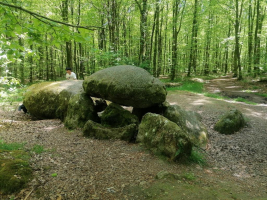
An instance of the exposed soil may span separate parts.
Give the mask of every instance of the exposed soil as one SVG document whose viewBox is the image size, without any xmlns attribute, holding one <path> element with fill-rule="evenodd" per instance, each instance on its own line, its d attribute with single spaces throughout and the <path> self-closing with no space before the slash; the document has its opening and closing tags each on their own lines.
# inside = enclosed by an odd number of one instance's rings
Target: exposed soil
<svg viewBox="0 0 267 200">
<path fill-rule="evenodd" d="M 222 77 L 208 81 L 208 82 L 205 86 L 206 91 L 209 92 L 214 93 L 218 93 L 224 96 L 232 98 L 236 98 L 240 97 L 256 103 L 263 104 L 267 104 L 267 97 L 263 97 L 256 94 L 259 93 L 267 93 L 267 82 L 260 82 L 255 80 L 251 80 L 248 82 L 237 81 L 237 78 L 232 78 L 232 75 L 229 75 Z"/>
<path fill-rule="evenodd" d="M 9 111 L 9 106 L 1 106 L 0 113 L 0 138 L 7 142 L 26 142 L 25 148 L 30 149 L 37 144 L 44 146 L 46 151 L 40 154 L 34 154 L 31 159 L 31 165 L 35 172 L 35 179 L 30 182 L 29 186 L 17 194 L 6 196 L 0 195 L 0 199 L 9 199 L 13 196 L 17 199 L 55 199 L 59 200 L 64 199 L 88 200 L 93 199 L 109 200 L 118 199 L 162 199 L 267 199 L 267 108 L 266 104 L 253 105 L 227 100 L 219 100 L 207 97 L 203 95 L 180 91 L 170 91 L 167 100 L 172 104 L 177 104 L 187 110 L 193 110 L 201 114 L 204 123 L 207 127 L 210 135 L 208 148 L 200 151 L 207 155 L 208 165 L 204 166 L 193 164 L 172 163 L 151 154 L 137 144 L 128 143 L 123 141 L 97 140 L 83 137 L 81 130 L 68 131 L 59 120 L 47 120 L 33 121 L 29 116 L 17 111 Z M 246 127 L 232 135 L 222 135 L 213 130 L 214 124 L 224 113 L 233 108 L 239 109 L 244 115 L 248 123 Z M 186 175 L 180 180 L 155 180 L 156 174 L 163 170 L 177 174 Z M 215 80 L 208 83 L 207 88 L 221 86 L 222 82 Z M 54 172 L 57 176 L 51 177 Z"/>
</svg>

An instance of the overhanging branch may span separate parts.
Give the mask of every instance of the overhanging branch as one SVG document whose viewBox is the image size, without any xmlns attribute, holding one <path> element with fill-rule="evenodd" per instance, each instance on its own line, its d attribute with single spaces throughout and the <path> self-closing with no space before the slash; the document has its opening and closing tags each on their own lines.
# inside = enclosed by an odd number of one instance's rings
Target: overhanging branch
<svg viewBox="0 0 267 200">
<path fill-rule="evenodd" d="M 49 18 L 34 12 L 30 11 L 19 6 L 14 5 L 2 2 L 0 2 L 0 5 L 6 6 L 12 8 L 18 9 L 31 15 L 37 18 L 38 20 L 38 18 L 42 18 L 47 20 L 53 22 L 64 25 L 77 28 L 81 28 L 89 30 L 104 29 L 103 27 L 93 26 L 87 26 L 75 25 L 71 24 L 56 20 Z M 43 22 L 43 21 L 39 19 L 39 20 Z"/>
</svg>

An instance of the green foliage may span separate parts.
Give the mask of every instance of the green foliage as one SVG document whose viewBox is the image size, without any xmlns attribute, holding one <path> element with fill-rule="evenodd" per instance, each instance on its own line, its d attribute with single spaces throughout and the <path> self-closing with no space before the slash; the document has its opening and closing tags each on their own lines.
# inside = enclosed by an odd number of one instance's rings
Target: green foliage
<svg viewBox="0 0 267 200">
<path fill-rule="evenodd" d="M 23 95 L 26 89 L 26 86 L 21 84 L 19 80 L 15 78 L 11 77 L 0 77 L 0 102 L 4 102 L 12 104 L 12 102 L 22 102 L 23 98 Z"/>
<path fill-rule="evenodd" d="M 189 162 L 201 165 L 202 166 L 203 166 L 207 165 L 207 161 L 204 154 L 200 152 L 195 148 L 193 148 L 193 149 L 190 156 L 188 160 L 189 160 Z"/>
</svg>

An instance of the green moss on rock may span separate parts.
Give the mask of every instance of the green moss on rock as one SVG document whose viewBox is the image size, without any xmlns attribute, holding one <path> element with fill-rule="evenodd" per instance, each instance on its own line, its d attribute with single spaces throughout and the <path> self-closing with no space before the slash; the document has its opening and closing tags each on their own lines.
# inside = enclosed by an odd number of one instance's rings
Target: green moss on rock
<svg viewBox="0 0 267 200">
<path fill-rule="evenodd" d="M 109 128 L 105 127 L 98 123 L 97 123 L 90 120 L 88 121 L 87 121 L 83 129 L 83 132 L 84 136 L 91 137 L 98 139 L 119 139 L 128 141 L 132 140 L 134 136 L 136 133 L 137 128 L 136 124 L 131 124 L 123 127 L 117 128 Z"/>
<path fill-rule="evenodd" d="M 233 134 L 233 133 L 238 131 L 243 127 L 245 126 L 245 120 L 242 114 L 239 110 L 235 109 L 233 110 L 232 110 L 227 113 L 215 124 L 214 129 L 215 130 L 223 134 Z"/>
<path fill-rule="evenodd" d="M 67 115 L 64 121 L 64 125 L 68 128 L 70 129 L 74 129 L 78 127 L 83 129 L 83 127 L 88 120 L 99 121 L 99 119 L 96 111 L 95 110 L 94 104 L 93 100 L 84 93 L 80 94 L 77 94 L 71 97 L 68 103 L 68 106 Z"/>
<path fill-rule="evenodd" d="M 83 92 L 82 81 L 59 81 L 57 82 L 46 82 L 35 84 L 29 87 L 24 96 L 23 104 L 24 104 L 30 114 L 35 117 L 41 119 L 47 119 L 60 118 L 62 121 L 66 115 L 67 107 L 69 99 L 72 95 Z"/>
<path fill-rule="evenodd" d="M 184 155 L 190 156 L 192 148 L 192 144 L 189 138 L 185 132 L 175 123 L 162 116 L 157 114 L 147 113 L 142 119 L 137 137 L 137 142 L 144 144 L 147 148 L 151 150 L 155 153 L 165 155 L 173 160 Z"/>
<path fill-rule="evenodd" d="M 122 127 L 132 124 L 138 124 L 139 121 L 137 117 L 127 110 L 126 110 L 119 105 L 114 103 L 111 103 L 105 110 L 102 115 L 101 118 L 101 123 L 103 126 L 115 128 Z"/>
</svg>

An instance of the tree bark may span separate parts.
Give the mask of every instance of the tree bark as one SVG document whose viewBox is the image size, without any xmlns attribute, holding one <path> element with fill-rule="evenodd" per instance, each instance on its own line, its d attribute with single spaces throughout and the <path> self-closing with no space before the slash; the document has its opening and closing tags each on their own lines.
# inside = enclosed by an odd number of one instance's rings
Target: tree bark
<svg viewBox="0 0 267 200">
<path fill-rule="evenodd" d="M 191 76 L 191 72 L 192 66 L 195 71 L 196 71 L 197 57 L 197 43 L 198 25 L 197 17 L 198 13 L 198 0 L 195 0 L 194 8 L 193 21 L 192 31 L 191 42 L 190 53 L 189 57 L 188 72 L 187 76 L 189 77 Z"/>
</svg>

